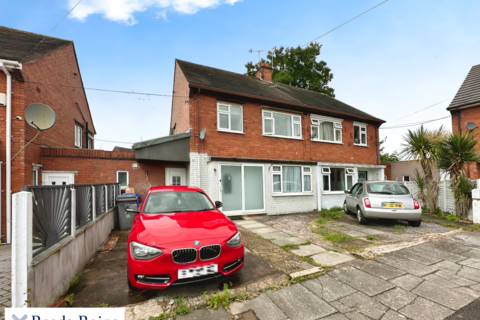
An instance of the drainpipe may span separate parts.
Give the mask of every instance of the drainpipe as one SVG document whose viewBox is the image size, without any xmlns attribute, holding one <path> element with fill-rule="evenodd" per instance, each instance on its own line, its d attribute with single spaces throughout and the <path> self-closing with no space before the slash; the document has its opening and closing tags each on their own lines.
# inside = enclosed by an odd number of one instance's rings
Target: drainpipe
<svg viewBox="0 0 480 320">
<path fill-rule="evenodd" d="M 7 67 L 12 68 L 21 68 L 21 64 L 17 62 L 12 61 L 0 60 L 0 69 L 5 73 L 7 80 L 6 87 L 6 101 L 6 168 L 6 218 L 7 238 L 6 240 L 7 244 L 11 244 L 11 137 L 11 118 L 12 108 L 11 104 L 12 86 L 12 81 L 10 72 L 7 69 Z"/>
</svg>

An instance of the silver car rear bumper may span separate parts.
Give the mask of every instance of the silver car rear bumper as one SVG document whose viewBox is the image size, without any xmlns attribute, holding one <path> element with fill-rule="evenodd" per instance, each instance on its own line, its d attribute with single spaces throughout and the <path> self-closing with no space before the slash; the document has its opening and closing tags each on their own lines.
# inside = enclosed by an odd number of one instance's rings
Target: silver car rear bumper
<svg viewBox="0 0 480 320">
<path fill-rule="evenodd" d="M 416 209 L 411 210 L 399 209 L 394 210 L 390 209 L 372 208 L 364 208 L 364 216 L 367 218 L 395 219 L 401 220 L 416 221 L 421 220 L 422 214 L 421 209 Z"/>
</svg>

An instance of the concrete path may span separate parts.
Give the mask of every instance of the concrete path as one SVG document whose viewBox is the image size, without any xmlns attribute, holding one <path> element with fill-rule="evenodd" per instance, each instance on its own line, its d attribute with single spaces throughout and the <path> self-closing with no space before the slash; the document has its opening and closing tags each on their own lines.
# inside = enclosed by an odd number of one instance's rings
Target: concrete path
<svg viewBox="0 0 480 320">
<path fill-rule="evenodd" d="M 474 314 L 472 310 L 476 305 L 475 301 L 480 297 L 480 233 L 463 233 L 464 237 L 457 237 L 436 242 L 426 243 L 382 256 L 372 260 L 357 260 L 319 277 L 273 291 L 267 291 L 253 300 L 230 304 L 230 312 L 237 319 L 246 319 L 242 315 L 251 309 L 259 320 L 310 319 L 345 320 L 350 319 L 380 319 L 385 320 L 394 319 L 433 320 L 442 319 L 459 314 Z M 193 311 L 192 316 L 202 311 Z"/>
<path fill-rule="evenodd" d="M 0 320 L 4 320 L 4 309 L 11 306 L 11 245 L 0 245 Z"/>
<path fill-rule="evenodd" d="M 299 256 L 311 257 L 315 262 L 323 266 L 333 266 L 350 261 L 355 260 L 353 256 L 346 254 L 328 251 L 319 246 L 312 244 L 307 244 L 308 241 L 291 235 L 272 227 L 258 222 L 254 220 L 238 220 L 234 222 L 242 228 L 244 228 L 280 246 L 291 245 L 299 246 L 298 248 L 290 251 Z"/>
</svg>

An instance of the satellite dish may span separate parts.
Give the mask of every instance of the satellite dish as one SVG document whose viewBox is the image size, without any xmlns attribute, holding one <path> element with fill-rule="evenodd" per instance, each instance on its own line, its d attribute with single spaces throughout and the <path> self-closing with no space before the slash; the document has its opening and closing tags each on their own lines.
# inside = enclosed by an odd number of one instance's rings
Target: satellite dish
<svg viewBox="0 0 480 320">
<path fill-rule="evenodd" d="M 468 122 L 467 121 L 466 126 L 468 130 L 473 130 L 477 128 L 476 124 L 472 122 Z"/>
<path fill-rule="evenodd" d="M 41 130 L 45 130 L 51 128 L 54 124 L 56 120 L 56 116 L 54 110 L 48 106 L 44 104 L 38 103 L 33 103 L 26 108 L 24 113 L 26 122 L 31 126 L 37 129 Z"/>
<path fill-rule="evenodd" d="M 206 130 L 205 128 L 201 130 L 199 134 L 199 138 L 200 140 L 204 140 L 206 135 Z"/>
</svg>

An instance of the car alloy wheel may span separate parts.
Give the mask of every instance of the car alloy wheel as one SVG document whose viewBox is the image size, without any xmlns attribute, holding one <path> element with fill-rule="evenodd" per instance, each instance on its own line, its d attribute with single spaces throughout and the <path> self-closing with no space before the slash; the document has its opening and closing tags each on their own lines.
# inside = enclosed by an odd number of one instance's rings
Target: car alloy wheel
<svg viewBox="0 0 480 320">
<path fill-rule="evenodd" d="M 347 207 L 346 202 L 344 202 L 343 209 L 344 207 L 344 212 L 345 214 L 349 214 L 349 211 Z"/>
<path fill-rule="evenodd" d="M 359 224 L 367 224 L 368 221 L 367 220 L 364 216 L 360 208 L 358 208 L 357 211 L 357 217 Z"/>
</svg>

